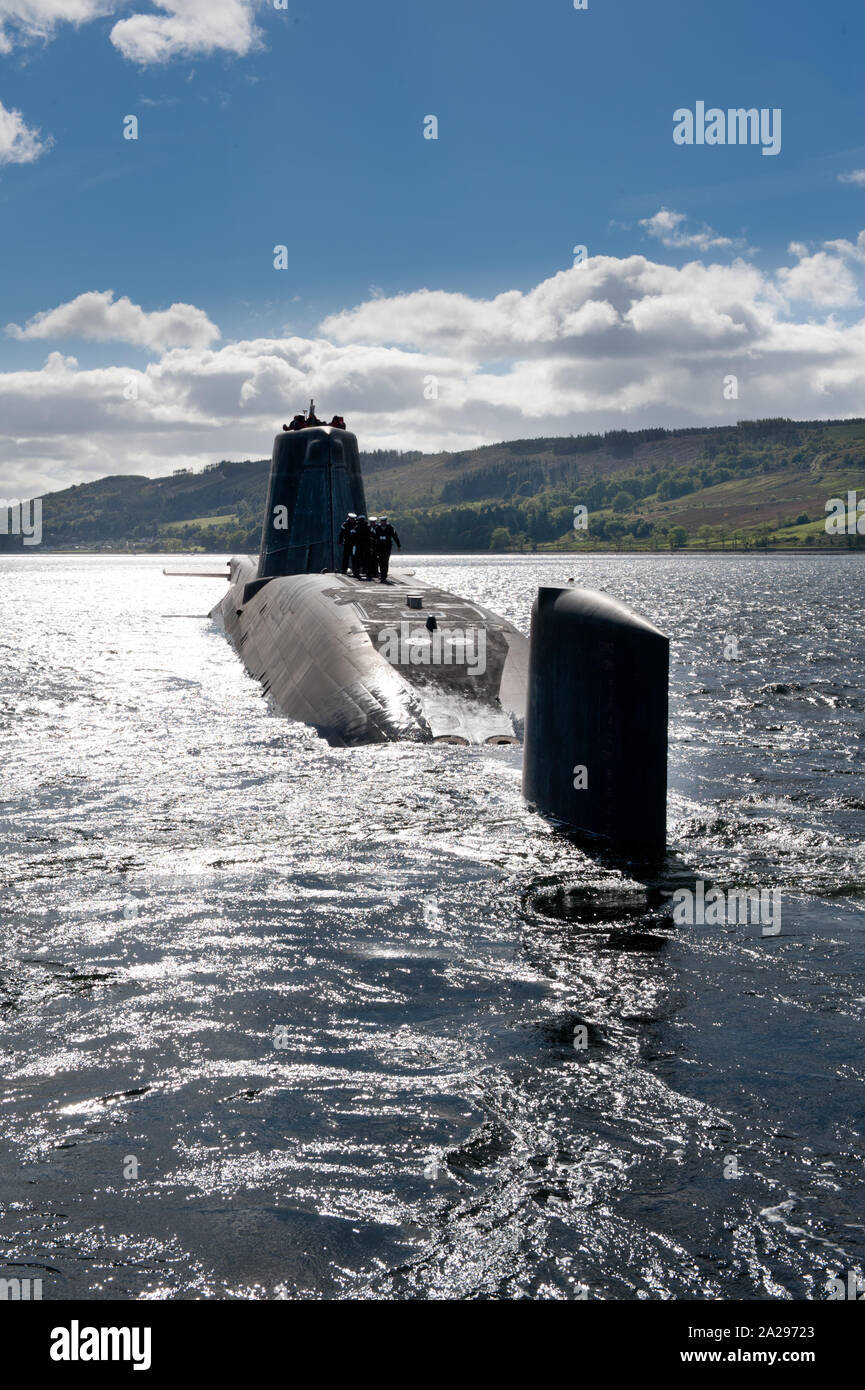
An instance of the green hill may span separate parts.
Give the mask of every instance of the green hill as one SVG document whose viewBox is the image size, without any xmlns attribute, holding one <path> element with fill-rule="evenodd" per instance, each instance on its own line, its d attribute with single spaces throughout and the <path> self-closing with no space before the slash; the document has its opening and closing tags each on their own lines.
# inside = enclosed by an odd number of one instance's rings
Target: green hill
<svg viewBox="0 0 865 1390">
<path fill-rule="evenodd" d="M 801 422 L 775 418 L 706 429 L 611 431 L 605 434 L 515 440 L 456 453 L 378 451 L 361 455 L 370 512 L 389 511 L 406 550 L 428 552 L 531 550 L 794 547 L 835 548 L 865 544 L 865 536 L 827 536 L 824 525 L 826 501 L 853 490 L 865 495 L 865 420 Z M 198 472 L 182 470 L 164 479 L 119 475 L 49 494 L 43 500 L 43 544 L 54 548 L 235 551 L 257 550 L 269 461 L 217 462 Z M 587 507 L 587 529 L 574 530 L 574 507 Z"/>
</svg>

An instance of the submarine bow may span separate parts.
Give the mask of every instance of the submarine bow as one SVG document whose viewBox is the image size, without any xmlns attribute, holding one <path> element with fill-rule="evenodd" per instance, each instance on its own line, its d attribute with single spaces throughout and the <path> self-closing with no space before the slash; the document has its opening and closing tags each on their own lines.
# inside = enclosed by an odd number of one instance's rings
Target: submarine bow
<svg viewBox="0 0 865 1390">
<path fill-rule="evenodd" d="M 376 576 L 369 552 L 363 559 L 364 578 L 343 572 L 339 534 L 348 513 L 367 514 L 356 435 L 336 424 L 286 427 L 274 442 L 257 569 L 251 557 L 233 557 L 229 563 L 229 588 L 214 612 L 247 668 L 282 712 L 311 726 L 336 746 L 404 739 L 427 741 L 439 739 L 462 743 L 517 742 L 524 713 L 528 646 L 525 638 L 504 619 L 477 604 L 427 584 L 410 584 L 414 572 Z"/>
<path fill-rule="evenodd" d="M 257 572 L 258 579 L 339 570 L 338 533 L 348 512 L 365 515 L 366 509 L 357 438 L 353 433 L 336 427 L 316 426 L 275 436 Z"/>
</svg>

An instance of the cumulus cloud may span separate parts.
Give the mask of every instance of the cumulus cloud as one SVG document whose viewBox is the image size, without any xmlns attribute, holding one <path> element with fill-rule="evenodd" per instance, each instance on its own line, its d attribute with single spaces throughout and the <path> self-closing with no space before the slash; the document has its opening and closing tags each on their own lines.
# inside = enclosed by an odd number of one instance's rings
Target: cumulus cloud
<svg viewBox="0 0 865 1390">
<path fill-rule="evenodd" d="M 0 166 L 8 164 L 25 164 L 33 162 L 50 147 L 52 140 L 43 138 L 38 130 L 28 127 L 21 113 L 16 110 L 7 110 L 0 101 Z"/>
<path fill-rule="evenodd" d="M 740 260 L 728 267 L 692 262 L 681 268 L 659 265 L 640 255 L 623 259 L 597 256 L 550 278 L 528 292 L 508 291 L 490 300 L 473 299 L 463 294 L 424 290 L 368 301 L 353 309 L 330 316 L 322 324 L 322 332 L 335 342 L 411 344 L 422 348 L 455 352 L 480 362 L 557 357 L 624 357 L 648 351 L 674 350 L 680 331 L 709 343 L 734 346 L 758 313 L 764 312 L 763 300 L 778 297 L 757 271 Z"/>
<path fill-rule="evenodd" d="M 650 218 L 641 219 L 640 224 L 650 235 L 660 240 L 667 247 L 694 249 L 703 252 L 714 249 L 742 247 L 743 243 L 718 234 L 711 227 L 703 226 L 694 231 L 686 231 L 688 220 L 686 215 L 670 209 L 662 208 Z"/>
<path fill-rule="evenodd" d="M 64 23 L 77 26 L 112 13 L 118 6 L 119 0 L 0 0 L 0 53 L 8 53 L 17 45 L 38 40 L 46 41 L 53 38 L 58 25 Z"/>
<path fill-rule="evenodd" d="M 124 57 L 143 65 L 162 63 L 177 58 L 226 53 L 243 56 L 261 45 L 261 35 L 254 22 L 255 0 L 154 0 L 155 8 L 163 13 L 136 13 L 119 20 L 111 29 L 111 41 Z M 51 40 L 62 23 L 78 26 L 112 14 L 124 7 L 123 0 L 0 0 L 0 53 L 10 53 L 14 47 L 31 42 Z"/>
<path fill-rule="evenodd" d="M 342 412 L 364 446 L 456 450 L 501 439 L 626 427 L 704 425 L 753 416 L 836 417 L 861 414 L 865 379 L 865 316 L 852 289 L 865 273 L 865 232 L 858 239 L 825 243 L 814 252 L 794 242 L 792 264 L 770 272 L 738 259 L 724 265 L 693 260 L 677 268 L 640 256 L 591 258 L 524 291 L 509 290 L 487 299 L 430 289 L 373 298 L 325 320 L 315 337 L 260 338 L 215 346 L 203 337 L 192 345 L 168 346 L 143 370 L 117 365 L 84 368 L 56 352 L 38 369 L 0 374 L 0 495 L 24 495 L 117 471 L 158 474 L 227 457 L 265 457 L 274 431 L 313 395 L 323 412 Z M 99 294 L 76 299 L 58 324 L 76 321 L 83 300 L 98 321 L 125 303 Z M 724 378 L 732 371 L 739 379 L 739 400 L 733 405 L 723 399 Z M 29 337 L 48 336 L 45 317 L 37 333 L 20 330 Z"/>
<path fill-rule="evenodd" d="M 111 41 L 124 57 L 141 64 L 163 63 L 175 58 L 199 56 L 222 52 L 243 56 L 261 45 L 261 35 L 254 22 L 254 0 L 153 0 L 163 14 L 135 14 L 116 23 L 111 30 Z"/>
<path fill-rule="evenodd" d="M 838 174 L 838 180 L 843 183 L 865 186 L 865 168 L 842 173 Z"/>
<path fill-rule="evenodd" d="M 829 251 L 850 259 L 855 262 L 865 265 L 865 229 L 859 233 L 855 244 L 846 239 L 831 240 L 824 243 L 825 248 Z"/>
<path fill-rule="evenodd" d="M 797 257 L 797 265 L 778 270 L 778 281 L 784 295 L 791 300 L 810 303 L 823 308 L 838 308 L 851 307 L 860 304 L 857 279 L 841 254 L 832 254 L 826 250 L 810 254 L 803 244 L 794 242 L 789 247 L 790 253 Z"/>
<path fill-rule="evenodd" d="M 219 331 L 203 311 L 190 304 L 174 303 L 167 310 L 147 312 L 126 297 L 115 300 L 113 290 L 83 293 L 74 299 L 53 309 L 38 312 L 23 327 L 13 324 L 6 326 L 9 335 L 21 339 L 52 339 L 80 338 L 99 342 L 116 341 L 156 350 L 178 347 L 206 347 L 219 338 Z"/>
</svg>

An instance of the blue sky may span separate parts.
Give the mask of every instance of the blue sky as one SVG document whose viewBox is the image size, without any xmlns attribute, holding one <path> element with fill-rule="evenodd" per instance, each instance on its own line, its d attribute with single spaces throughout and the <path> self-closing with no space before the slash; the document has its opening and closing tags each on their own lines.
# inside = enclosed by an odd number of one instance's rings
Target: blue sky
<svg viewBox="0 0 865 1390">
<path fill-rule="evenodd" d="M 740 414 L 865 414 L 860 336 L 865 200 L 865 89 L 861 80 L 865 10 L 851 4 L 590 0 L 584 12 L 567 0 L 410 3 L 289 0 L 285 11 L 247 0 L 166 0 L 163 8 L 136 0 L 0 0 L 0 252 L 3 325 L 19 325 L 0 334 L 0 411 L 8 403 L 14 423 L 0 430 L 0 487 L 55 486 L 112 471 L 160 472 L 226 455 L 266 455 L 271 433 L 314 390 L 328 392 L 323 409 L 350 412 L 363 444 L 450 448 L 502 437 L 650 423 L 714 423 L 731 413 L 714 386 L 725 361 L 746 363 Z M 672 139 L 674 110 L 709 106 L 782 109 L 782 150 L 767 158 L 757 146 L 679 146 Z M 118 418 L 111 399 L 124 369 L 142 379 L 132 409 Z M 410 382 L 419 376 L 445 385 L 425 413 Z M 109 292 L 141 310 L 122 313 L 78 297 Z M 685 274 L 634 273 L 632 257 Z M 287 246 L 289 269 L 274 270 L 273 247 Z M 123 140 L 123 118 L 138 118 L 139 139 Z M 438 140 L 422 138 L 427 114 L 439 119 Z M 588 247 L 587 265 L 573 269 L 574 245 Z M 149 317 L 181 305 L 168 327 Z M 72 304 L 43 328 L 25 325 Z M 511 342 L 504 319 L 523 321 Z"/>
</svg>

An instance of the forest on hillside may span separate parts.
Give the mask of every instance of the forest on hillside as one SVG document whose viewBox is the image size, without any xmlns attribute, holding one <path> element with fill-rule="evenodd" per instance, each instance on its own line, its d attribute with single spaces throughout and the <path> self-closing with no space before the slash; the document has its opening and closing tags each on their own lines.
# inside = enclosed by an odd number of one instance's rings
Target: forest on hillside
<svg viewBox="0 0 865 1390">
<path fill-rule="evenodd" d="M 389 512 L 406 551 L 429 553 L 527 551 L 537 549 L 750 549 L 756 547 L 859 547 L 865 540 L 855 524 L 842 535 L 828 534 L 825 523 L 829 498 L 865 495 L 865 420 L 812 422 L 770 419 L 695 430 L 650 429 L 511 441 L 456 453 L 427 456 L 416 451 L 378 450 L 361 455 L 369 512 Z M 44 544 L 56 548 L 103 548 L 163 551 L 255 551 L 258 546 L 269 465 L 267 459 L 217 462 L 198 472 L 182 469 L 159 480 L 120 474 L 49 495 L 44 500 Z M 0 547 L 10 549 L 17 538 L 0 536 Z"/>
</svg>

